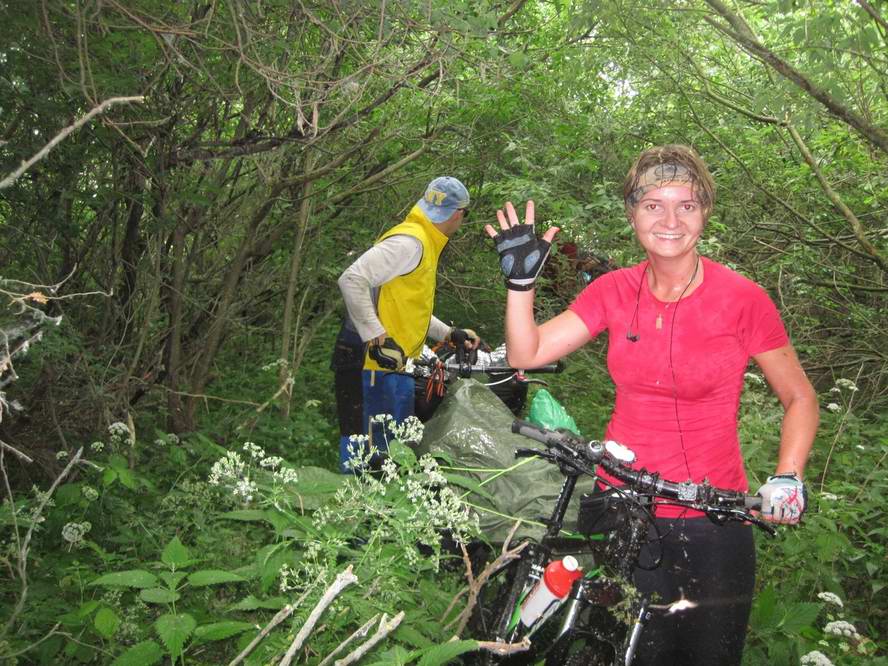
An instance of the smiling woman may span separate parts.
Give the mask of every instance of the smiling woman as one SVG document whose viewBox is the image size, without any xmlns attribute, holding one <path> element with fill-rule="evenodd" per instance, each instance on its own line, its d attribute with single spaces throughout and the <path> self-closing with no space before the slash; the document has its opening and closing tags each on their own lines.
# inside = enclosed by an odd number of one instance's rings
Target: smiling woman
<svg viewBox="0 0 888 666">
<path fill-rule="evenodd" d="M 509 363 L 517 367 L 536 367 L 561 358 L 606 330 L 609 334 L 607 363 L 616 391 L 615 405 L 604 438 L 625 444 L 638 454 L 636 466 L 670 479 L 707 480 L 717 486 L 746 492 L 748 487 L 738 435 L 738 405 L 748 360 L 755 360 L 785 409 L 776 472 L 760 490 L 763 518 L 776 522 L 797 524 L 805 508 L 805 491 L 801 480 L 818 422 L 817 399 L 788 339 L 776 307 L 761 286 L 698 253 L 697 245 L 714 205 L 715 185 L 704 162 L 688 146 L 670 145 L 644 150 L 626 176 L 623 191 L 626 215 L 646 256 L 645 262 L 601 276 L 584 289 L 567 311 L 539 326 L 535 323 L 533 282 L 558 229 L 548 229 L 540 240 L 534 234 L 534 202 L 528 202 L 523 224 L 510 202 L 498 213 L 499 231 L 488 225 L 487 232 L 496 240 L 507 282 L 506 339 Z M 755 551 L 750 525 L 715 526 L 698 512 L 659 503 L 655 512 L 657 527 L 644 548 L 633 581 L 641 594 L 667 604 L 686 597 L 698 604 L 680 615 L 654 615 L 644 632 L 633 665 L 669 663 L 739 665 L 755 581 Z M 600 471 L 599 477 L 608 485 L 617 481 Z"/>
</svg>

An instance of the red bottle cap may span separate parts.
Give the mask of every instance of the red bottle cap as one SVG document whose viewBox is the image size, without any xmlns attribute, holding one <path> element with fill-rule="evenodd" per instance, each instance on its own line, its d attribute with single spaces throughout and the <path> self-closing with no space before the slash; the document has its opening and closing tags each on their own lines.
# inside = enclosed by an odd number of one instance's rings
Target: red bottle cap
<svg viewBox="0 0 888 666">
<path fill-rule="evenodd" d="M 559 598 L 564 598 L 569 593 L 574 581 L 582 576 L 582 570 L 579 569 L 577 560 L 572 556 L 566 556 L 565 558 L 551 562 L 546 568 L 544 574 L 544 580 L 546 585 L 552 593 Z"/>
</svg>

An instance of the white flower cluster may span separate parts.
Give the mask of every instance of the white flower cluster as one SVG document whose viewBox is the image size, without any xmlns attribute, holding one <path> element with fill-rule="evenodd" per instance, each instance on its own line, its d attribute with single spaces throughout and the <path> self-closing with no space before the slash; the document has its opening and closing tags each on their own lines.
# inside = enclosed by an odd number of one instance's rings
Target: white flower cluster
<svg viewBox="0 0 888 666">
<path fill-rule="evenodd" d="M 824 628 L 824 633 L 832 635 L 853 638 L 857 640 L 861 638 L 854 625 L 846 621 L 840 620 L 839 620 L 828 623 Z"/>
<path fill-rule="evenodd" d="M 63 460 L 68 458 L 69 454 L 66 450 L 61 450 L 56 453 L 56 456 L 55 456 L 57 460 Z"/>
<path fill-rule="evenodd" d="M 841 411 L 842 409 L 840 405 L 834 402 L 833 402 L 826 404 L 826 409 L 831 412 L 836 413 Z"/>
<path fill-rule="evenodd" d="M 836 501 L 840 498 L 836 494 L 827 492 L 821 492 L 820 495 L 821 499 L 829 501 Z"/>
<path fill-rule="evenodd" d="M 833 666 L 833 664 L 829 658 L 819 651 L 815 650 L 804 655 L 800 658 L 800 666 Z"/>
<path fill-rule="evenodd" d="M 297 483 L 298 477 L 297 470 L 283 466 L 284 460 L 278 456 L 267 456 L 264 450 L 253 442 L 245 442 L 242 448 L 250 458 L 247 462 L 237 451 L 228 451 L 226 455 L 215 462 L 211 469 L 208 481 L 210 485 L 230 487 L 234 496 L 246 502 L 251 502 L 259 491 L 259 487 L 253 474 L 254 470 L 260 475 L 270 472 L 273 485 L 270 497 L 264 497 L 277 507 L 277 501 L 281 496 L 284 486 Z"/>
<path fill-rule="evenodd" d="M 98 491 L 94 488 L 87 485 L 81 486 L 81 493 L 83 497 L 89 501 L 94 501 L 98 499 L 99 495 Z"/>
<path fill-rule="evenodd" d="M 134 444 L 135 439 L 126 424 L 118 421 L 108 426 L 108 431 L 112 442 L 116 444 Z"/>
<path fill-rule="evenodd" d="M 104 442 L 96 440 L 90 444 L 90 448 L 92 451 L 97 453 L 102 451 L 105 445 Z"/>
<path fill-rule="evenodd" d="M 283 367 L 284 368 L 288 367 L 289 364 L 287 360 L 282 358 L 279 358 L 265 365 L 261 366 L 261 371 L 268 371 Z"/>
<path fill-rule="evenodd" d="M 835 605 L 840 608 L 844 608 L 843 600 L 835 594 L 831 592 L 822 592 L 817 595 L 817 598 L 827 603 Z"/>
<path fill-rule="evenodd" d="M 168 433 L 159 437 L 154 440 L 154 444 L 159 447 L 164 447 L 168 445 L 172 446 L 180 444 L 180 438 L 176 434 L 172 433 Z"/>
<path fill-rule="evenodd" d="M 209 479 L 209 483 L 216 486 L 221 485 L 226 482 L 235 482 L 241 478 L 244 473 L 246 466 L 238 453 L 234 451 L 228 451 L 224 457 L 216 461 L 211 468 Z"/>
<path fill-rule="evenodd" d="M 755 373 L 751 372 L 746 372 L 744 375 L 744 379 L 750 382 L 751 384 L 762 385 L 765 383 L 763 377 Z"/>
<path fill-rule="evenodd" d="M 61 532 L 63 539 L 73 546 L 80 546 L 84 537 L 91 529 L 91 523 L 85 521 L 81 523 L 71 522 L 64 525 Z"/>
<path fill-rule="evenodd" d="M 249 441 L 244 443 L 243 450 L 249 454 L 251 458 L 256 459 L 261 459 L 266 457 L 265 451 L 260 447 L 254 443 Z"/>
<path fill-rule="evenodd" d="M 387 440 L 389 436 L 404 443 L 418 443 L 422 438 L 424 431 L 424 424 L 415 416 L 409 416 L 399 424 L 391 414 L 378 414 L 370 417 L 370 423 L 383 425 L 383 432 Z"/>
<path fill-rule="evenodd" d="M 836 380 L 835 384 L 835 388 L 839 388 L 841 390 L 846 390 L 850 392 L 856 392 L 859 390 L 855 383 L 851 379 L 841 378 Z"/>
</svg>

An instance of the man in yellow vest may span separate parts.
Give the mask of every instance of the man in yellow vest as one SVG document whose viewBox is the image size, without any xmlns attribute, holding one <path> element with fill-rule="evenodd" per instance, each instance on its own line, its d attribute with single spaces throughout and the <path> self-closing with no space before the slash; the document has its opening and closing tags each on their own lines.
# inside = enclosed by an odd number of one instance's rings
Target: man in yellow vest
<svg viewBox="0 0 888 666">
<path fill-rule="evenodd" d="M 391 414 L 398 423 L 414 413 L 414 384 L 412 376 L 400 373 L 407 359 L 419 357 L 427 336 L 438 341 L 448 339 L 454 330 L 433 315 L 438 259 L 450 237 L 458 230 L 467 215 L 470 198 L 466 187 L 456 178 L 447 176 L 434 179 L 403 221 L 387 231 L 340 276 L 338 283 L 346 305 L 347 315 L 336 342 L 332 365 L 335 372 L 337 408 L 340 425 L 340 472 L 350 473 L 355 470 L 348 436 L 361 433 L 369 435 L 372 444 L 382 451 L 386 448 L 380 427 L 371 427 L 370 418 L 378 414 Z M 466 329 L 472 345 L 477 346 L 479 338 L 472 330 Z"/>
</svg>

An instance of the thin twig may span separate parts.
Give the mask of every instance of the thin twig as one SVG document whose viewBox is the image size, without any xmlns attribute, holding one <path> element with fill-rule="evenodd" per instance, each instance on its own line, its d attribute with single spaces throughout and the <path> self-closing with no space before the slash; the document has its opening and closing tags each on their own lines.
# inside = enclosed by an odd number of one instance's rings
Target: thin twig
<svg viewBox="0 0 888 666">
<path fill-rule="evenodd" d="M 113 105 L 118 103 L 143 102 L 144 96 L 134 96 L 130 97 L 117 97 L 111 98 L 101 103 L 71 125 L 62 130 L 31 158 L 25 161 L 14 171 L 0 182 L 0 190 L 8 188 L 26 171 L 37 162 L 45 157 L 59 143 L 72 133 L 88 122 L 94 117 L 104 112 Z"/>
<path fill-rule="evenodd" d="M 12 446 L 1 440 L 0 441 L 0 448 L 2 448 L 9 451 L 27 463 L 33 463 L 33 459 L 28 456 L 16 448 Z"/>
<path fill-rule="evenodd" d="M 230 662 L 227 666 L 235 666 L 245 659 L 272 630 L 292 614 L 301 604 L 312 589 L 310 588 L 293 604 L 288 604 L 283 607 L 237 657 Z"/>
<path fill-rule="evenodd" d="M 389 621 L 387 621 L 387 614 L 383 614 L 376 631 L 368 640 L 354 651 L 342 659 L 336 661 L 333 666 L 346 666 L 358 661 L 368 652 L 399 626 L 405 616 L 404 611 L 401 611 Z"/>
<path fill-rule="evenodd" d="M 4 627 L 2 635 L 6 636 L 24 607 L 28 591 L 27 568 L 27 561 L 31 539 L 34 531 L 39 523 L 37 519 L 41 516 L 44 509 L 56 489 L 80 460 L 83 453 L 82 446 L 71 459 L 68 464 L 54 481 L 47 492 L 41 495 L 40 501 L 32 513 L 32 522 L 23 540 L 19 541 L 16 528 L 16 544 L 17 550 L 16 555 L 18 562 L 18 572 L 21 582 L 21 590 L 15 607 Z M 0 464 L 8 492 L 13 515 L 15 511 L 15 507 L 11 490 L 9 486 L 5 468 L 2 463 L 4 449 L 0 449 Z"/>
<path fill-rule="evenodd" d="M 365 637 L 373 624 L 375 624 L 380 615 L 378 613 L 348 637 L 318 664 L 318 666 L 326 666 L 335 656 L 341 652 L 356 639 Z"/>
<path fill-rule="evenodd" d="M 359 581 L 352 571 L 352 565 L 349 565 L 342 573 L 338 574 L 335 580 L 320 599 L 293 641 L 278 666 L 289 666 L 297 652 L 313 630 L 323 612 L 346 587 Z"/>
<path fill-rule="evenodd" d="M 491 641 L 478 641 L 478 650 L 482 650 L 491 652 L 499 656 L 508 656 L 517 653 L 530 650 L 531 644 L 530 639 L 526 637 L 518 643 L 506 643 Z"/>
<path fill-rule="evenodd" d="M 516 521 L 505 540 L 497 558 L 485 567 L 477 577 L 474 576 L 470 558 L 464 544 L 460 544 L 465 565 L 468 587 L 458 593 L 450 603 L 441 620 L 442 622 L 453 607 L 458 599 L 467 592 L 468 596 L 466 606 L 458 616 L 445 625 L 445 630 L 456 624 L 455 635 L 460 635 L 465 628 L 477 603 L 479 593 L 491 576 L 497 572 L 504 566 L 518 557 L 522 550 L 527 546 L 528 542 L 524 541 L 514 548 L 509 548 L 510 542 L 522 521 Z"/>
</svg>

